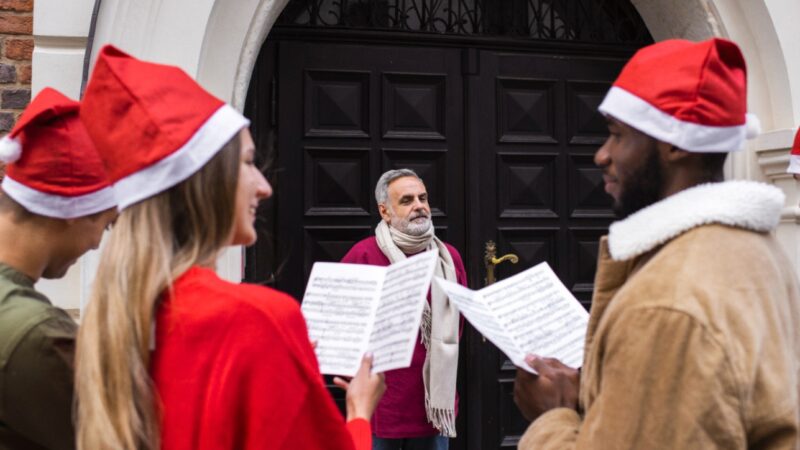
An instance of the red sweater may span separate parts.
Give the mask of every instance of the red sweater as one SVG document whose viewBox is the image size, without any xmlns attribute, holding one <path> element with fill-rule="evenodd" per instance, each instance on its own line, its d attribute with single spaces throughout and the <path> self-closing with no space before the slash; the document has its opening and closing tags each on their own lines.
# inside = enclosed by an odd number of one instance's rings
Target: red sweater
<svg viewBox="0 0 800 450">
<path fill-rule="evenodd" d="M 213 449 L 326 449 L 368 450 L 372 446 L 368 423 L 361 419 L 346 424 L 324 385 L 298 303 L 287 295 L 261 286 L 230 283 L 221 279 L 210 269 L 194 267 L 175 281 L 172 294 L 166 297 L 157 313 L 156 348 L 152 355 L 151 372 L 162 406 L 162 449 L 208 450 Z"/>
<path fill-rule="evenodd" d="M 372 431 L 379 438 L 407 438 L 432 436 L 440 433 L 428 422 L 425 407 L 424 386 L 422 371 L 427 352 L 418 335 L 410 367 L 385 372 L 386 390 L 372 418 Z M 355 244 L 340 262 L 385 266 L 389 266 L 389 260 L 379 248 L 375 237 L 369 237 Z M 451 254 L 456 271 L 458 284 L 467 286 L 467 278 L 461 257 L 456 249 L 448 244 L 445 244 Z M 457 412 L 458 396 L 455 407 Z"/>
</svg>

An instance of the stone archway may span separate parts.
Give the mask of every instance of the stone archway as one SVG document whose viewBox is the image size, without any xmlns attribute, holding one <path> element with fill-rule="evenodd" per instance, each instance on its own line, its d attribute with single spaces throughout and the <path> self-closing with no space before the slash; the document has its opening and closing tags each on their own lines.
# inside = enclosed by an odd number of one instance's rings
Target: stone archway
<svg viewBox="0 0 800 450">
<path fill-rule="evenodd" d="M 238 0 L 234 8 L 228 0 L 177 0 L 169 2 L 146 0 L 135 4 L 119 0 L 106 0 L 101 3 L 94 37 L 95 51 L 101 43 L 112 42 L 140 57 L 179 65 L 217 95 L 241 109 L 258 52 L 268 33 L 287 0 Z M 800 5 L 790 2 L 768 2 L 704 0 L 632 0 L 656 40 L 677 37 L 698 40 L 717 35 L 733 39 L 741 45 L 749 63 L 750 87 L 750 107 L 761 119 L 765 135 L 750 146 L 750 151 L 736 155 L 729 167 L 728 175 L 736 178 L 765 179 L 764 168 L 759 166 L 757 154 L 788 148 L 790 139 L 787 134 L 800 120 L 800 48 L 794 45 L 800 38 L 800 32 L 793 26 L 800 18 Z"/>
<path fill-rule="evenodd" d="M 181 0 L 166 2 L 155 0 L 137 1 L 135 6 L 121 0 L 106 0 L 101 3 L 94 40 L 94 50 L 102 43 L 113 42 L 140 57 L 180 65 L 217 95 L 238 107 L 242 106 L 257 52 L 287 0 L 238 0 L 234 8 L 228 0 Z M 751 89 L 751 104 L 756 113 L 760 113 L 765 130 L 792 128 L 800 119 L 800 51 L 791 45 L 800 33 L 791 25 L 800 15 L 800 5 L 777 2 L 766 3 L 745 1 L 693 0 L 677 2 L 673 0 L 632 0 L 656 40 L 677 37 L 698 40 L 716 35 L 731 38 L 741 45 L 750 65 Z"/>
<path fill-rule="evenodd" d="M 701 39 L 715 35 L 728 37 L 740 43 L 749 62 L 751 110 L 760 116 L 765 134 L 734 158 L 728 174 L 737 178 L 768 179 L 784 189 L 792 206 L 785 209 L 783 221 L 779 234 L 797 268 L 800 264 L 800 209 L 796 205 L 800 196 L 797 184 L 783 174 L 794 129 L 800 121 L 800 47 L 795 45 L 800 39 L 800 4 L 791 1 L 711 0 L 632 0 L 656 40 L 674 37 Z M 257 54 L 275 20 L 288 0 L 144 0 L 133 2 L 122 0 L 105 0 L 100 3 L 92 48 L 96 51 L 103 43 L 113 43 L 142 58 L 179 65 L 215 94 L 241 109 Z M 35 27 L 34 73 L 48 73 L 47 78 L 34 77 L 33 91 L 41 90 L 43 81 L 67 92 L 79 92 L 82 52 L 76 51 L 76 43 L 86 42 L 92 5 L 100 0 L 80 0 L 78 7 L 66 11 L 56 2 L 44 1 L 35 3 Z M 80 262 L 81 270 L 63 280 L 48 284 L 53 292 L 81 285 L 82 298 L 91 277 L 80 274 L 92 272 L 92 262 Z M 227 252 L 219 266 L 221 274 L 231 279 L 241 279 L 241 250 Z"/>
</svg>

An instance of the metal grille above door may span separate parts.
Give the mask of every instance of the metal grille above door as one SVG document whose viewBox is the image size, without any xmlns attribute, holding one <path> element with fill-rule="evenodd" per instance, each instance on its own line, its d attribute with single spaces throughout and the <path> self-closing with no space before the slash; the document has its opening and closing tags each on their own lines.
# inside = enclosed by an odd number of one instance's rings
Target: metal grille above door
<svg viewBox="0 0 800 450">
<path fill-rule="evenodd" d="M 556 40 L 601 43 L 646 43 L 652 40 L 635 8 L 628 1 L 610 0 L 500 0 L 494 1 L 476 0 L 296 0 L 290 2 L 278 20 L 279 25 L 288 26 L 326 27 L 400 31 L 479 36 L 503 36 L 542 40 Z"/>
</svg>

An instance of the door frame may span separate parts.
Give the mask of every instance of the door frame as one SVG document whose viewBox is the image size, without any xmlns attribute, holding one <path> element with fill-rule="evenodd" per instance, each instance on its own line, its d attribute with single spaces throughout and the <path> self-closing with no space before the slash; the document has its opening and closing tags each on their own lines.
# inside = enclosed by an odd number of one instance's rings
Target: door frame
<svg viewBox="0 0 800 450">
<path fill-rule="evenodd" d="M 472 289 L 483 287 L 484 274 L 482 246 L 484 230 L 474 225 L 480 222 L 481 212 L 477 206 L 485 179 L 477 164 L 471 164 L 478 156 L 479 148 L 470 142 L 468 128 L 472 110 L 480 110 L 481 105 L 472 104 L 470 93 L 472 79 L 479 74 L 481 51 L 488 51 L 551 55 L 567 55 L 617 58 L 630 56 L 637 47 L 633 46 L 559 42 L 472 36 L 459 36 L 381 31 L 302 28 L 275 26 L 264 46 L 267 59 L 272 62 L 258 62 L 248 95 L 248 108 L 254 123 L 275 123 L 277 108 L 276 92 L 279 88 L 273 81 L 279 69 L 276 49 L 281 41 L 292 41 L 406 47 L 460 48 L 463 80 L 463 121 L 465 212 L 465 244 L 462 255 Z M 481 370 L 486 362 L 477 358 L 485 353 L 485 344 L 479 333 L 468 325 L 463 335 L 462 351 L 465 357 L 460 358 L 458 386 L 462 405 L 458 419 L 458 428 L 463 432 L 452 444 L 453 450 L 481 450 L 484 439 L 482 427 L 471 422 L 483 417 L 469 412 L 484 410 L 482 390 L 485 383 L 496 380 L 488 370 Z M 270 257 L 259 258 L 254 250 L 249 250 L 245 270 L 249 282 L 266 282 L 253 278 L 259 265 L 268 266 L 275 260 L 275 249 L 272 245 Z M 268 146 L 267 137 L 255 135 L 261 145 Z M 266 220 L 273 227 L 277 220 L 275 216 Z M 259 68 L 271 71 L 268 75 L 259 72 Z M 263 103 L 261 108 L 256 107 L 258 97 Z M 516 442 L 506 442 L 505 446 L 516 445 Z"/>
</svg>

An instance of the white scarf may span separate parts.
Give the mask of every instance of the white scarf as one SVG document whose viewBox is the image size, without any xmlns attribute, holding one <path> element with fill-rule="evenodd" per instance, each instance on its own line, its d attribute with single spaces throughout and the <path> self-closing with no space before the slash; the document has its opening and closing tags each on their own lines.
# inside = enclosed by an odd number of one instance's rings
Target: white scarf
<svg viewBox="0 0 800 450">
<path fill-rule="evenodd" d="M 454 406 L 455 402 L 459 345 L 459 312 L 435 283 L 431 284 L 431 305 L 426 302 L 421 324 L 421 338 L 427 352 L 423 370 L 423 378 L 425 390 L 425 404 L 428 421 L 444 436 L 456 437 Z M 452 257 L 446 247 L 434 234 L 433 225 L 423 236 L 412 236 L 390 227 L 382 220 L 376 228 L 377 245 L 392 263 L 404 260 L 407 255 L 435 249 L 439 252 L 439 262 L 436 266 L 435 275 L 456 283 L 457 277 Z"/>
</svg>

